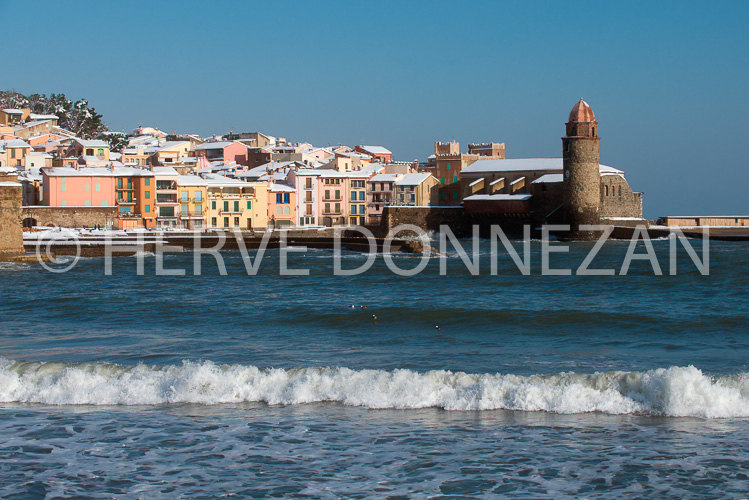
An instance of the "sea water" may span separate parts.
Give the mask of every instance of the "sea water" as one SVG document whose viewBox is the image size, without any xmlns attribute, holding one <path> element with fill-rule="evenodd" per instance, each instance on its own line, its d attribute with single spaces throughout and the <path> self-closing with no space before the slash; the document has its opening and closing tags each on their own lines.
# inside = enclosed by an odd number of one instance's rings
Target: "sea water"
<svg viewBox="0 0 749 500">
<path fill-rule="evenodd" d="M 356 276 L 335 276 L 333 253 L 319 249 L 288 254 L 288 268 L 309 269 L 309 276 L 279 276 L 280 251 L 267 250 L 255 276 L 248 275 L 241 252 L 222 252 L 226 276 L 211 256 L 204 256 L 198 277 L 191 252 L 165 255 L 163 267 L 186 270 L 184 276 L 156 276 L 156 257 L 145 256 L 145 273 L 137 275 L 137 258 L 116 258 L 107 277 L 103 259 L 82 259 L 67 273 L 55 274 L 33 265 L 2 265 L 0 279 L 0 497 L 9 498 L 85 496 L 129 498 L 302 496 L 311 498 L 512 497 L 746 497 L 749 486 L 749 302 L 749 254 L 744 243 L 710 242 L 709 274 L 704 276 L 681 250 L 676 275 L 668 275 L 669 240 L 653 242 L 665 275 L 655 275 L 651 261 L 634 260 L 626 276 L 619 275 L 629 242 L 608 242 L 590 267 L 617 269 L 615 276 L 574 276 L 593 244 L 571 243 L 568 252 L 552 254 L 553 267 L 573 269 L 572 276 L 545 276 L 541 271 L 541 243 L 531 243 L 531 274 L 523 275 L 505 251 L 481 242 L 479 275 L 472 275 L 458 257 L 431 257 L 422 273 L 409 277 L 397 275 L 379 255 L 369 270 Z M 370 256 L 345 252 L 342 266 L 355 269 Z M 393 255 L 393 262 L 404 268 L 417 266 L 417 256 Z M 497 275 L 490 274 L 490 260 L 497 259 Z"/>
</svg>

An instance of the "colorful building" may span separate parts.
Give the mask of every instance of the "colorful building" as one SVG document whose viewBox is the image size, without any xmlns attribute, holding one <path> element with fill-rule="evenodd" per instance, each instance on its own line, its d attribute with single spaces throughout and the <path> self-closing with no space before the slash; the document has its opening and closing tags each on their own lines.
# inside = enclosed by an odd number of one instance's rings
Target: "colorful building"
<svg viewBox="0 0 749 500">
<path fill-rule="evenodd" d="M 67 167 L 41 168 L 43 180 L 42 204 L 48 206 L 64 207 L 69 206 L 81 207 L 96 206 L 115 206 L 115 180 L 117 175 L 112 168 L 85 168 L 79 169 Z"/>
<path fill-rule="evenodd" d="M 155 225 L 156 229 L 177 227 L 179 221 L 178 216 L 179 205 L 178 196 L 177 179 L 179 175 L 175 169 L 171 167 L 153 167 L 152 169 L 156 186 L 156 200 L 155 204 L 156 210 L 155 217 L 156 221 Z"/>
<path fill-rule="evenodd" d="M 287 181 L 296 188 L 296 201 L 297 225 L 302 226 L 319 225 L 319 192 L 321 171 L 313 169 L 300 169 L 298 170 L 292 170 L 287 177 Z"/>
<path fill-rule="evenodd" d="M 368 224 L 373 225 L 380 225 L 384 207 L 394 203 L 395 183 L 401 176 L 397 174 L 383 174 L 376 174 L 368 180 Z"/>
<path fill-rule="evenodd" d="M 201 175 L 207 184 L 207 206 L 206 210 L 208 226 L 212 228 L 230 229 L 235 228 L 251 230 L 261 228 L 265 228 L 268 224 L 268 194 L 266 182 L 247 182 L 227 177 L 217 174 L 210 173 Z"/>
<path fill-rule="evenodd" d="M 395 192 L 394 205 L 407 206 L 429 206 L 437 204 L 437 188 L 439 181 L 429 173 L 411 173 L 400 177 L 395 183 Z"/>
<path fill-rule="evenodd" d="M 248 166 L 248 147 L 240 142 L 236 141 L 224 141 L 218 142 L 206 143 L 199 145 L 194 148 L 195 157 L 203 157 L 210 162 L 214 161 L 235 162 L 244 166 Z"/>
<path fill-rule="evenodd" d="M 268 183 L 268 211 L 271 226 L 276 227 L 291 226 L 295 225 L 297 210 L 296 189 L 289 185 L 273 183 Z"/>
<path fill-rule="evenodd" d="M 369 155 L 373 158 L 375 162 L 382 162 L 380 163 L 392 162 L 393 158 L 392 152 L 385 148 L 381 146 L 356 145 L 355 151 Z"/>
<path fill-rule="evenodd" d="M 180 210 L 179 214 L 180 226 L 185 229 L 203 229 L 207 227 L 206 220 L 207 216 L 206 212 L 207 202 L 207 184 L 205 180 L 198 176 L 194 175 L 180 175 L 177 179 L 179 194 Z"/>
</svg>

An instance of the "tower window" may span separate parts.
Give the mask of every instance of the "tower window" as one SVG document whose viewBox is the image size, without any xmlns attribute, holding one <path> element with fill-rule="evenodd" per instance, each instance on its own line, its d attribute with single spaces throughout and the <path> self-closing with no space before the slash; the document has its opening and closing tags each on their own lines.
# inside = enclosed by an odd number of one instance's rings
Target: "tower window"
<svg viewBox="0 0 749 500">
<path fill-rule="evenodd" d="M 607 184 L 605 187 L 605 195 L 608 196 L 609 194 L 609 188 Z"/>
</svg>

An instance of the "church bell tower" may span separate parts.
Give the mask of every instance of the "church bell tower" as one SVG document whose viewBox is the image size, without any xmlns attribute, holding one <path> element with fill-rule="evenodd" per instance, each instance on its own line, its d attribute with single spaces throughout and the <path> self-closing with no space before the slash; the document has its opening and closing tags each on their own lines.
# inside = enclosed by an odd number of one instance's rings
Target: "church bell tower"
<svg viewBox="0 0 749 500">
<path fill-rule="evenodd" d="M 598 125 L 593 111 L 587 103 L 581 98 L 571 111 L 566 126 L 566 136 L 562 138 L 563 146 L 563 183 L 564 205 L 567 220 L 571 227 L 571 239 L 595 239 L 599 232 L 579 230 L 581 225 L 595 225 L 600 224 L 601 201 L 599 163 L 599 138 L 597 134 Z"/>
</svg>

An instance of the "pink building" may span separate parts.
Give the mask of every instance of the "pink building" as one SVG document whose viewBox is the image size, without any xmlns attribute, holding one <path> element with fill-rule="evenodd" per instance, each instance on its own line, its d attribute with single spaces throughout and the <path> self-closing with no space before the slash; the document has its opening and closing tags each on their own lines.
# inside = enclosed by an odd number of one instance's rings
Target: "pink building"
<svg viewBox="0 0 749 500">
<path fill-rule="evenodd" d="M 248 166 L 248 147 L 243 143 L 236 141 L 223 141 L 219 142 L 205 143 L 195 147 L 194 152 L 198 158 L 202 157 L 206 158 L 210 162 L 214 161 L 235 162 L 244 166 Z"/>
<path fill-rule="evenodd" d="M 92 206 L 115 206 L 115 181 L 117 174 L 109 168 L 84 168 L 78 169 L 67 167 L 59 167 L 55 168 L 42 168 L 43 184 L 42 205 L 62 207 L 67 206 L 83 207 Z"/>
<path fill-rule="evenodd" d="M 318 193 L 319 201 L 318 205 L 320 210 L 318 217 L 319 224 L 325 226 L 339 226 L 347 224 L 348 212 L 347 208 L 348 204 L 348 177 L 346 173 L 333 170 L 320 170 L 321 174 L 318 178 Z"/>
</svg>

